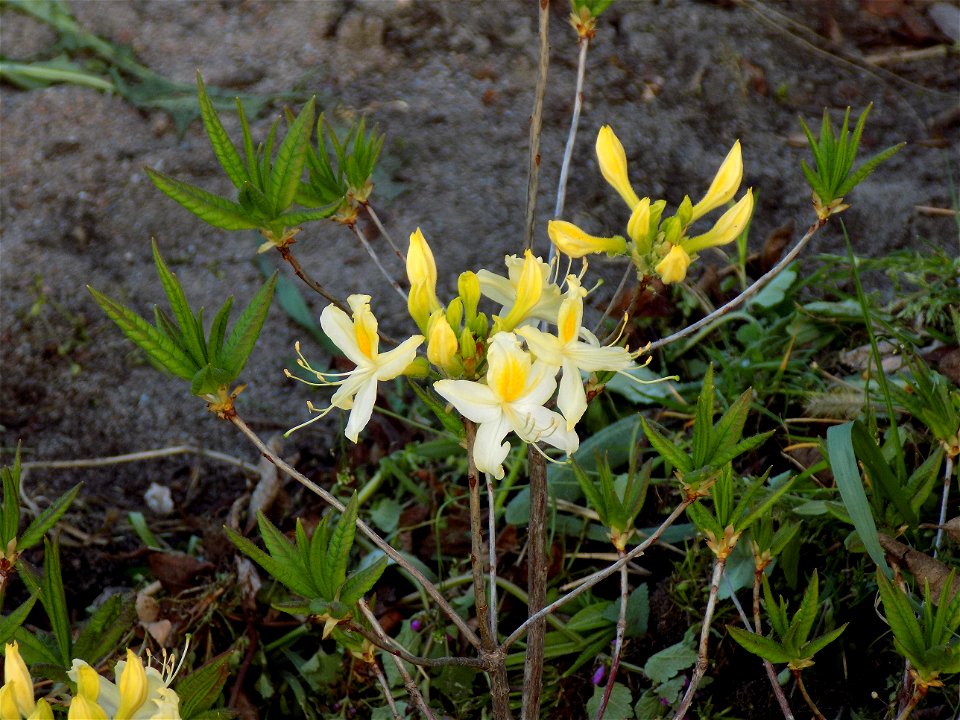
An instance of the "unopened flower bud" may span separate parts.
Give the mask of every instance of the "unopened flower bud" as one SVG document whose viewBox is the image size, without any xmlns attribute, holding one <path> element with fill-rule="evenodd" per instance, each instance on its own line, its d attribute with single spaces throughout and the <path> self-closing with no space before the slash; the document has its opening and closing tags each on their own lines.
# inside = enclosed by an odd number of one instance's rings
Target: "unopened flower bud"
<svg viewBox="0 0 960 720">
<path fill-rule="evenodd" d="M 752 214 L 754 202 L 752 192 L 748 190 L 744 197 L 722 215 L 711 230 L 702 235 L 683 241 L 683 246 L 690 255 L 708 247 L 723 245 L 732 241 L 741 234 L 748 223 Z"/>
<path fill-rule="evenodd" d="M 451 328 L 459 328 L 463 318 L 463 302 L 461 298 L 457 297 L 452 300 L 448 305 L 446 312 L 446 318 Z"/>
<path fill-rule="evenodd" d="M 542 296 L 544 283 L 539 261 L 528 248 L 525 252 L 524 261 L 519 280 L 517 284 L 515 301 L 508 314 L 500 320 L 500 330 L 510 331 L 526 318 Z"/>
<path fill-rule="evenodd" d="M 589 235 L 574 224 L 560 220 L 551 220 L 548 224 L 548 234 L 550 239 L 559 251 L 573 258 L 581 258 L 588 254 L 605 253 L 612 255 L 623 254 L 626 250 L 626 241 L 621 235 L 608 238 Z"/>
<path fill-rule="evenodd" d="M 656 265 L 655 270 L 665 284 L 680 282 L 685 279 L 687 270 L 690 264 L 691 259 L 687 252 L 679 245 L 674 245 L 666 256 Z"/>
<path fill-rule="evenodd" d="M 442 310 L 437 310 L 430 317 L 428 332 L 427 356 L 429 361 L 451 375 L 455 370 L 458 347 L 458 340 Z"/>
<path fill-rule="evenodd" d="M 742 179 L 743 168 L 740 142 L 737 140 L 721 165 L 704 198 L 693 207 L 693 215 L 692 220 L 696 220 L 712 210 L 725 204 L 734 197 Z"/>
<path fill-rule="evenodd" d="M 599 131 L 596 143 L 596 151 L 601 172 L 604 178 L 621 196 L 631 210 L 639 203 L 639 199 L 633 189 L 629 181 L 626 155 L 622 145 L 610 126 L 605 125 Z"/>
</svg>

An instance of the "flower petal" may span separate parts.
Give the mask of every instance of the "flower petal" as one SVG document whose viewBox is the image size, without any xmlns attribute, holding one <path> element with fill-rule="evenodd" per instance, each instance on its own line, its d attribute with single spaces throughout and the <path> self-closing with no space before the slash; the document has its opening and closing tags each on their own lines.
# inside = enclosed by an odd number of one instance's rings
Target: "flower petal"
<svg viewBox="0 0 960 720">
<path fill-rule="evenodd" d="M 361 351 L 356 339 L 353 321 L 344 311 L 331 304 L 326 307 L 321 313 L 320 324 L 324 332 L 349 360 L 359 366 L 369 363 L 369 358 Z"/>
<path fill-rule="evenodd" d="M 360 387 L 353 400 L 353 407 L 350 413 L 344 435 L 353 442 L 357 444 L 359 433 L 370 420 L 377 395 L 377 382 L 376 377 L 370 377 L 368 381 Z"/>
<path fill-rule="evenodd" d="M 537 359 L 554 366 L 558 367 L 562 364 L 563 354 L 563 347 L 558 337 L 552 334 L 544 332 L 535 327 L 527 325 L 517 328 L 515 332 L 526 340 L 529 350 Z"/>
<path fill-rule="evenodd" d="M 461 415 L 474 422 L 483 424 L 493 422 L 502 416 L 502 412 L 499 401 L 488 386 L 474 381 L 445 379 L 434 382 L 434 388 L 438 394 L 452 404 Z"/>
<path fill-rule="evenodd" d="M 573 430 L 587 409 L 587 400 L 580 369 L 573 361 L 566 360 L 563 365 L 562 373 L 557 400 L 557 406 L 566 421 L 566 430 Z"/>
<path fill-rule="evenodd" d="M 375 359 L 376 367 L 376 376 L 378 380 L 383 381 L 394 379 L 403 373 L 416 357 L 416 351 L 425 339 L 423 335 L 414 335 L 403 342 L 395 348 L 387 352 L 379 354 Z"/>
<path fill-rule="evenodd" d="M 504 469 L 502 464 L 510 450 L 510 442 L 504 442 L 504 438 L 511 429 L 511 425 L 502 413 L 494 421 L 479 423 L 475 441 L 473 454 L 475 463 L 479 471 L 489 473 L 499 480 L 504 477 Z"/>
</svg>

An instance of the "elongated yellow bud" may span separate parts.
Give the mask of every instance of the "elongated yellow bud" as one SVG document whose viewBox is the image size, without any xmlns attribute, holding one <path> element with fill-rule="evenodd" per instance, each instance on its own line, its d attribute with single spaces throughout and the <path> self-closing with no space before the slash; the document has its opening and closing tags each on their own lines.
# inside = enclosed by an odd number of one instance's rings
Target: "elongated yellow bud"
<svg viewBox="0 0 960 720">
<path fill-rule="evenodd" d="M 463 303 L 464 310 L 467 323 L 471 323 L 477 314 L 477 310 L 481 295 L 480 283 L 476 273 L 469 271 L 464 271 L 458 278 L 458 291 Z"/>
<path fill-rule="evenodd" d="M 27 717 L 27 720 L 54 720 L 53 712 L 52 709 L 45 699 L 42 698 L 36 702 L 36 707 L 33 713 Z"/>
<path fill-rule="evenodd" d="M 410 236 L 410 242 L 406 259 L 406 270 L 411 289 L 408 295 L 408 310 L 422 332 L 426 332 L 430 314 L 441 306 L 436 296 L 437 272 L 433 254 L 420 229 L 418 227 Z"/>
<path fill-rule="evenodd" d="M 0 718 L 19 718 L 20 714 L 15 696 L 16 692 L 16 683 L 7 681 L 0 689 Z"/>
<path fill-rule="evenodd" d="M 627 232 L 632 241 L 637 245 L 640 252 L 648 252 L 650 244 L 650 197 L 644 197 L 633 210 L 627 226 Z"/>
<path fill-rule="evenodd" d="M 727 203 L 735 196 L 741 182 L 743 170 L 740 141 L 737 140 L 721 165 L 706 194 L 693 208 L 692 222 L 714 209 Z"/>
<path fill-rule="evenodd" d="M 89 701 L 81 695 L 77 695 L 71 699 L 67 717 L 70 720 L 110 720 L 105 711 L 97 703 Z"/>
<path fill-rule="evenodd" d="M 526 318 L 542 296 L 544 281 L 540 266 L 541 261 L 533 256 L 532 252 L 528 248 L 525 252 L 524 261 L 516 290 L 516 295 L 514 303 L 507 316 L 501 319 L 500 326 L 501 330 L 510 331 Z"/>
<path fill-rule="evenodd" d="M 431 316 L 429 323 L 428 335 L 427 356 L 431 363 L 440 368 L 449 374 L 455 371 L 458 340 L 442 310 L 437 310 Z"/>
<path fill-rule="evenodd" d="M 127 649 L 126 664 L 119 679 L 120 704 L 115 714 L 114 720 L 128 720 L 146 701 L 148 694 L 147 680 L 144 667 L 140 659 L 132 650 Z"/>
<path fill-rule="evenodd" d="M 752 215 L 754 203 L 752 190 L 748 190 L 744 197 L 722 215 L 710 231 L 702 235 L 683 240 L 682 245 L 689 255 L 698 252 L 704 248 L 723 245 L 732 241 L 744 230 Z"/>
<path fill-rule="evenodd" d="M 5 662 L 4 666 L 5 686 L 12 687 L 12 697 L 21 715 L 28 716 L 35 710 L 33 683 L 28 670 L 19 652 L 19 644 L 15 641 L 5 644 Z M 6 705 L 10 704 L 9 700 L 5 699 Z"/>
<path fill-rule="evenodd" d="M 435 296 L 427 284 L 420 283 L 412 286 L 408 294 L 408 311 L 422 333 L 426 333 L 428 328 L 428 324 L 431 313 L 435 310 L 433 303 Z"/>
<path fill-rule="evenodd" d="M 621 196 L 632 211 L 640 201 L 629 181 L 626 156 L 623 146 L 609 125 L 604 125 L 599 131 L 596 143 L 596 151 L 601 172 L 604 178 Z"/>
<path fill-rule="evenodd" d="M 601 253 L 616 254 L 623 254 L 626 250 L 626 241 L 621 235 L 608 238 L 589 235 L 574 224 L 560 220 L 551 220 L 548 224 L 548 234 L 550 239 L 559 251 L 573 258 L 581 258 L 589 254 Z"/>
<path fill-rule="evenodd" d="M 656 265 L 655 270 L 665 284 L 669 284 L 680 282 L 685 279 L 686 273 L 691 261 L 689 254 L 680 245 L 674 245 L 666 256 Z"/>
</svg>

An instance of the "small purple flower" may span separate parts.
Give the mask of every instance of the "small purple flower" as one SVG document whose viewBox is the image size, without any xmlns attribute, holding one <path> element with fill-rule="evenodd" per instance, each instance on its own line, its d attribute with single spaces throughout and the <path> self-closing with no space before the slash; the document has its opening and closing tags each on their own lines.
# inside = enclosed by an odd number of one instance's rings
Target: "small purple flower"
<svg viewBox="0 0 960 720">
<path fill-rule="evenodd" d="M 410 626 L 414 632 L 419 632 L 422 628 L 422 622 L 418 619 L 413 619 Z"/>
<path fill-rule="evenodd" d="M 660 704 L 665 707 L 670 705 L 670 703 L 666 698 L 662 697 L 659 700 Z"/>
<path fill-rule="evenodd" d="M 605 666 L 601 665 L 595 671 L 592 676 L 591 681 L 594 686 L 599 686 L 603 680 L 605 673 Z"/>
</svg>

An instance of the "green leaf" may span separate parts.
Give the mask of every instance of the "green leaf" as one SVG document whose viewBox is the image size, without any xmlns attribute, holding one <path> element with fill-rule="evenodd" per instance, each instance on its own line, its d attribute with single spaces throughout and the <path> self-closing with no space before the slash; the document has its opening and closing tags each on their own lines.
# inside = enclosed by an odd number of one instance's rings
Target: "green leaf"
<svg viewBox="0 0 960 720">
<path fill-rule="evenodd" d="M 58 648 L 61 662 L 63 667 L 70 667 L 72 655 L 72 633 L 61 570 L 58 541 L 44 537 L 44 571 L 41 583 L 41 594 L 40 599 L 48 616 Z"/>
<path fill-rule="evenodd" d="M 219 389 L 229 386 L 236 376 L 223 369 L 207 364 L 198 371 L 191 380 L 191 394 L 199 397 L 203 397 L 211 395 L 217 395 Z"/>
<path fill-rule="evenodd" d="M 146 172 L 155 185 L 165 194 L 186 209 L 209 224 L 222 229 L 229 230 L 255 229 L 260 226 L 259 222 L 248 215 L 241 206 L 227 199 L 205 191 L 199 188 L 180 181 L 159 171 L 147 168 Z"/>
<path fill-rule="evenodd" d="M 811 658 L 818 652 L 839 637 L 847 627 L 848 623 L 844 623 L 843 625 L 823 635 L 816 638 L 805 645 L 802 649 L 804 657 Z"/>
<path fill-rule="evenodd" d="M 358 495 L 354 493 L 332 531 L 327 551 L 326 563 L 329 567 L 331 584 L 334 589 L 340 588 L 346 580 L 346 570 L 354 540 L 358 510 Z"/>
<path fill-rule="evenodd" d="M 137 620 L 134 603 L 126 600 L 121 594 L 113 594 L 95 612 L 83 627 L 73 647 L 73 656 L 81 659 L 95 666 L 106 657 L 114 652 L 124 636 Z"/>
<path fill-rule="evenodd" d="M 740 441 L 745 423 L 748 416 L 753 395 L 752 390 L 748 389 L 732 404 L 715 425 L 712 435 L 710 463 L 716 466 L 722 466 L 723 462 L 712 460 L 719 453 L 728 452 Z"/>
<path fill-rule="evenodd" d="M 212 364 L 218 366 L 222 366 L 222 354 L 227 324 L 232 307 L 233 300 L 233 296 L 229 296 L 214 318 L 207 343 L 207 356 Z"/>
<path fill-rule="evenodd" d="M 175 690 L 180 700 L 180 717 L 184 720 L 196 720 L 204 713 L 212 707 L 219 697 L 230 675 L 230 669 L 229 665 L 233 652 L 228 650 L 214 658 L 176 683 Z"/>
<path fill-rule="evenodd" d="M 643 669 L 644 674 L 655 684 L 661 684 L 669 680 L 683 670 L 692 666 L 697 661 L 697 653 L 688 644 L 685 640 L 656 653 L 648 658 Z"/>
<path fill-rule="evenodd" d="M 9 615 L 0 617 L 0 644 L 7 643 L 21 627 L 26 620 L 35 603 L 39 596 L 39 590 L 34 590 L 29 598 Z"/>
<path fill-rule="evenodd" d="M 224 347 L 222 355 L 224 368 L 232 378 L 238 377 L 246 363 L 256 342 L 270 306 L 278 275 L 276 271 L 270 278 L 258 291 L 236 323 Z"/>
<path fill-rule="evenodd" d="M 695 414 L 692 444 L 693 468 L 702 468 L 710 462 L 711 451 L 714 447 L 713 436 L 713 426 L 714 404 L 713 366 L 712 362 L 708 367 L 698 399 Z"/>
<path fill-rule="evenodd" d="M 877 529 L 862 483 L 852 443 L 853 422 L 848 422 L 828 428 L 826 443 L 830 463 L 841 498 L 866 549 L 871 558 L 887 575 L 892 574 L 879 541 Z"/>
<path fill-rule="evenodd" d="M 575 460 L 571 462 L 575 476 L 583 494 L 586 498 L 590 507 L 598 513 L 601 523 L 607 526 L 607 510 L 603 495 L 597 488 L 593 479 L 586 474 Z"/>
<path fill-rule="evenodd" d="M 20 453 L 21 446 L 18 442 L 13 465 L 0 468 L 0 477 L 2 481 L 4 493 L 2 505 L 2 523 L 0 523 L 0 544 L 1 542 L 0 553 L 5 551 L 10 541 L 16 537 L 19 526 L 20 510 L 20 478 L 21 474 Z M 22 538 L 18 541 L 18 545 L 22 546 Z"/>
<path fill-rule="evenodd" d="M 146 353 L 152 361 L 175 376 L 190 380 L 198 368 L 188 354 L 177 346 L 163 333 L 148 323 L 131 310 L 101 293 L 88 285 L 87 289 L 107 315 L 116 323 L 124 334 Z"/>
<path fill-rule="evenodd" d="M 18 539 L 17 548 L 19 553 L 32 547 L 40 541 L 43 536 L 47 533 L 64 514 L 76 496 L 83 483 L 77 484 L 58 498 L 49 506 L 34 518 L 23 533 Z"/>
<path fill-rule="evenodd" d="M 225 130 L 211 101 L 206 91 L 199 69 L 197 75 L 198 96 L 201 114 L 206 133 L 211 143 L 214 152 L 222 167 L 237 189 L 250 178 L 242 160 Z"/>
<path fill-rule="evenodd" d="M 794 659 L 793 655 L 779 643 L 772 639 L 732 626 L 727 626 L 728 633 L 737 643 L 750 652 L 769 662 L 777 664 L 788 663 Z"/>
<path fill-rule="evenodd" d="M 268 554 L 259 549 L 254 543 L 229 528 L 225 528 L 228 537 L 239 549 L 267 571 L 272 576 L 291 591 L 306 598 L 312 598 L 317 594 L 303 568 L 299 564 L 298 557 L 293 547 L 283 536 L 262 514 L 258 514 L 261 532 L 268 547 L 274 555 Z M 271 529 L 284 545 L 278 545 L 276 536 L 272 537 L 272 545 L 266 541 Z M 263 532 L 266 526 L 268 532 Z"/>
<path fill-rule="evenodd" d="M 351 574 L 339 589 L 339 598 L 344 604 L 352 606 L 374 587 L 388 565 L 387 557 L 383 556 L 375 562 L 363 569 Z"/>
<path fill-rule="evenodd" d="M 922 657 L 927 647 L 919 624 L 915 616 L 909 600 L 883 573 L 878 572 L 877 581 L 880 595 L 886 617 L 895 638 L 899 645 L 898 649 L 903 650 L 908 659 L 916 665 Z"/>
<path fill-rule="evenodd" d="M 874 171 L 878 165 L 890 158 L 906 145 L 907 143 L 901 142 L 875 155 L 865 162 L 841 184 L 838 190 L 838 195 L 842 196 L 848 193 Z"/>
<path fill-rule="evenodd" d="M 882 495 L 893 503 L 902 520 L 915 528 L 919 520 L 911 505 L 909 498 L 890 468 L 880 449 L 861 422 L 855 420 L 850 437 L 855 455 L 863 464 L 865 470 L 872 483 Z"/>
<path fill-rule="evenodd" d="M 277 217 L 277 221 L 281 221 L 287 226 L 294 226 L 331 217 L 340 207 L 339 201 L 334 204 L 328 204 L 318 209 L 289 212 L 281 214 Z"/>
<path fill-rule="evenodd" d="M 174 274 L 169 270 L 160 253 L 155 238 L 151 244 L 155 265 L 163 287 L 175 316 L 188 351 L 198 367 L 202 367 L 208 362 L 202 328 L 193 313 L 183 291 L 181 284 Z"/>
<path fill-rule="evenodd" d="M 311 98 L 290 127 L 278 151 L 271 173 L 268 198 L 274 215 L 278 215 L 291 205 L 301 181 L 306 152 L 312 130 L 315 113 L 316 98 Z"/>
<path fill-rule="evenodd" d="M 651 445 L 661 457 L 683 474 L 689 473 L 694 467 L 691 458 L 665 436 L 648 423 L 645 418 L 641 417 L 641 423 L 645 434 Z"/>
<path fill-rule="evenodd" d="M 814 622 L 817 616 L 819 596 L 818 589 L 818 575 L 815 569 L 799 607 L 791 622 L 786 635 L 782 639 L 786 647 L 792 650 L 799 650 L 807 641 Z"/>
<path fill-rule="evenodd" d="M 633 699 L 629 688 L 615 681 L 603 716 L 607 720 L 632 720 L 634 716 L 632 705 Z M 605 691 L 604 687 L 597 686 L 593 695 L 586 705 L 586 713 L 588 717 L 596 717 Z"/>
<path fill-rule="evenodd" d="M 418 397 L 433 413 L 441 423 L 445 430 L 460 438 L 466 437 L 462 421 L 457 413 L 447 412 L 445 401 L 430 387 L 425 388 L 408 378 L 408 383 Z"/>
</svg>

